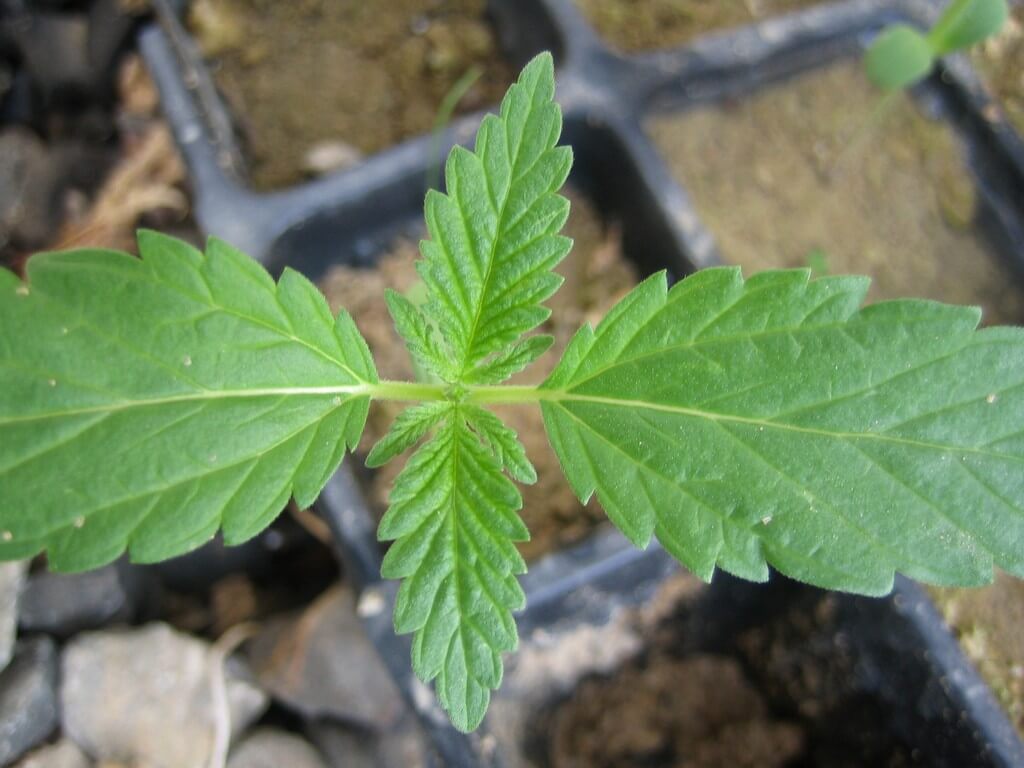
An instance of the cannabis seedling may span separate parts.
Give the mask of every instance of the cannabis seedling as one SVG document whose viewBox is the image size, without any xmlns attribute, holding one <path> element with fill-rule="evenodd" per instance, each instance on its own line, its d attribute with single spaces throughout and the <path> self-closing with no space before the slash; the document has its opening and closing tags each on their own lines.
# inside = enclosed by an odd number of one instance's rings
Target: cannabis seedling
<svg viewBox="0 0 1024 768">
<path fill-rule="evenodd" d="M 870 47 L 865 58 L 866 73 L 871 81 L 885 90 L 897 90 L 909 87 L 927 77 L 940 57 L 966 49 L 998 33 L 1009 15 L 1007 0 L 953 0 L 932 28 L 925 34 L 906 24 L 893 24 L 883 30 Z"/>
<path fill-rule="evenodd" d="M 953 0 L 930 30 L 924 34 L 908 24 L 896 23 L 888 26 L 879 33 L 863 57 L 867 78 L 884 92 L 871 113 L 852 133 L 850 138 L 831 162 L 827 171 L 830 176 L 836 176 L 841 166 L 849 166 L 854 158 L 859 155 L 868 139 L 876 137 L 884 122 L 898 102 L 901 93 L 928 76 L 941 56 L 966 49 L 998 33 L 1006 20 L 1009 12 L 1006 0 Z"/>
<path fill-rule="evenodd" d="M 26 282 L 0 269 L 0 557 L 21 559 L 45 551 L 52 569 L 94 568 L 127 552 L 146 563 L 187 552 L 221 531 L 227 544 L 243 542 L 269 525 L 290 498 L 308 506 L 359 438 L 372 399 L 412 401 L 367 459 L 375 467 L 418 445 L 396 481 L 378 534 L 392 544 L 383 563 L 384 576 L 403 580 L 395 605 L 395 630 L 414 634 L 413 665 L 462 731 L 477 727 L 502 676 L 501 654 L 518 643 L 512 613 L 525 603 L 516 575 L 526 570 L 514 542 L 527 539 L 516 482 L 532 483 L 536 475 L 516 435 L 486 407 L 500 402 L 538 406 L 567 479 L 582 502 L 596 494 L 611 520 L 640 548 L 653 537 L 703 580 L 718 568 L 761 582 L 771 567 L 810 584 L 874 595 L 889 592 L 896 570 L 932 583 L 974 585 L 990 581 L 994 564 L 1024 577 L 1024 329 L 976 329 L 980 311 L 914 299 L 861 306 L 869 281 L 858 277 L 809 278 L 808 270 L 771 271 L 744 280 L 737 268 L 704 269 L 669 288 L 664 272 L 639 283 L 597 326 L 580 328 L 552 373 L 539 387 L 501 384 L 550 348 L 550 336 L 530 334 L 550 315 L 542 304 L 562 282 L 553 270 L 572 245 L 560 232 L 569 203 L 557 194 L 571 167 L 571 150 L 556 145 L 561 127 L 549 54 L 534 59 L 478 131 L 474 153 L 457 146 L 446 161 L 447 194 L 427 193 L 428 234 L 418 266 L 428 298 L 421 308 L 395 292 L 385 297 L 398 331 L 431 383 L 380 381 L 368 348 L 346 311 L 333 318 L 321 293 L 301 275 L 286 268 L 277 283 L 255 262 L 215 238 L 204 252 L 152 232 L 139 233 L 140 259 L 103 249 L 41 254 L 29 259 Z"/>
</svg>

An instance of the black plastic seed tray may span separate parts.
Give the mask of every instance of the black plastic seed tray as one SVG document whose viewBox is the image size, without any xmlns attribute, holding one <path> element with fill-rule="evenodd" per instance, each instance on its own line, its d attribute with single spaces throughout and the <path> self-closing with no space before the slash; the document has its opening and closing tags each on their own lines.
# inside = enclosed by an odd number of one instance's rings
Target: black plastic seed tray
<svg viewBox="0 0 1024 768">
<path fill-rule="evenodd" d="M 487 7 L 507 59 L 517 67 L 544 48 L 555 53 L 565 141 L 575 148 L 573 181 L 607 218 L 621 224 L 624 250 L 644 273 L 664 268 L 676 277 L 719 262 L 714 241 L 641 126 L 647 115 L 743 96 L 771 83 L 858 53 L 882 26 L 898 19 L 926 27 L 944 4 L 933 0 L 847 0 L 709 36 L 678 48 L 626 57 L 607 48 L 569 0 L 491 0 Z M 258 193 L 247 187 L 233 123 L 194 44 L 167 0 L 155 0 L 160 22 L 142 33 L 140 44 L 190 172 L 199 226 L 245 249 L 274 271 L 291 265 L 315 280 L 334 263 L 370 264 L 397 233 L 420 233 L 424 184 L 436 153 L 430 135 L 403 142 L 345 171 L 274 193 Z M 1024 766 L 1024 746 L 920 588 L 901 580 L 891 598 L 879 600 L 837 596 L 841 626 L 857 662 L 849 683 L 884 708 L 892 728 L 909 744 L 918 745 L 928 765 Z M 332 527 L 350 574 L 361 588 L 360 611 L 368 631 L 431 738 L 444 766 L 528 764 L 521 748 L 497 750 L 498 740 L 485 728 L 469 738 L 457 734 L 410 670 L 407 639 L 394 637 L 389 616 L 395 586 L 379 581 L 380 555 L 369 510 L 352 475 L 344 467 L 329 484 L 317 505 Z M 529 606 L 519 620 L 524 639 L 572 626 L 606 624 L 624 606 L 645 601 L 676 567 L 659 548 L 636 553 L 617 534 L 601 533 L 574 549 L 535 562 L 524 580 Z M 1024 279 L 1024 142 L 992 112 L 989 97 L 965 58 L 953 57 L 914 94 L 954 127 L 966 146 L 979 191 L 982 223 L 992 245 Z M 740 583 L 718 575 L 697 609 L 717 631 L 706 637 L 724 643 L 741 624 L 798 603 L 817 591 L 778 578 L 766 586 Z M 443 134 L 442 149 L 471 140 L 481 115 L 456 119 Z"/>
<path fill-rule="evenodd" d="M 892 595 L 879 599 L 829 593 L 774 574 L 767 585 L 752 584 L 718 572 L 710 585 L 679 601 L 686 606 L 675 616 L 680 654 L 737 655 L 737 639 L 749 630 L 784 625 L 790 615 L 813 616 L 826 601 L 830 607 L 828 625 L 790 641 L 801 658 L 800 675 L 829 677 L 833 711 L 849 715 L 849 723 L 839 716 L 809 727 L 812 739 L 825 739 L 850 747 L 845 764 L 883 764 L 880 759 L 858 762 L 856 750 L 865 740 L 902 746 L 916 766 L 1024 766 L 1024 749 L 1002 710 L 970 664 L 920 585 L 898 576 Z M 523 578 L 530 604 L 519 622 L 522 639 L 521 657 L 511 659 L 504 689 L 498 693 L 487 722 L 512 749 L 509 765 L 546 765 L 546 730 L 553 710 L 567 694 L 566 687 L 601 669 L 602 659 L 575 662 L 567 673 L 556 664 L 546 665 L 541 684 L 535 671 L 520 671 L 536 663 L 529 658 L 539 651 L 564 660 L 580 645 L 580 629 L 591 632 L 590 647 L 621 645 L 628 612 L 652 598 L 666 579 L 680 570 L 659 546 L 640 554 L 617 532 L 607 531 L 568 551 L 552 555 Z M 834 653 L 845 658 L 839 672 L 827 671 Z M 645 653 L 627 649 L 622 660 Z M 819 657 L 804 665 L 803 656 Z"/>
</svg>

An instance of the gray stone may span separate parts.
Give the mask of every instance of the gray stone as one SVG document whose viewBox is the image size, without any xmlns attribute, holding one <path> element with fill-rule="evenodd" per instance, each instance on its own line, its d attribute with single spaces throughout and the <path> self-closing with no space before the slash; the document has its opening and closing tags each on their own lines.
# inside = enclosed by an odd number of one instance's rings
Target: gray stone
<svg viewBox="0 0 1024 768">
<path fill-rule="evenodd" d="M 250 659 L 262 686 L 279 701 L 308 718 L 326 717 L 345 720 L 376 728 L 386 727 L 398 718 L 403 709 L 403 703 L 390 675 L 364 632 L 355 610 L 353 596 L 347 588 L 339 586 L 328 591 L 297 618 L 268 626 L 250 645 Z"/>
<path fill-rule="evenodd" d="M 309 738 L 315 743 L 331 768 L 426 768 L 428 764 L 425 737 L 414 716 L 407 711 L 399 721 L 383 732 L 374 732 L 329 721 L 313 722 L 308 725 Z"/>
<path fill-rule="evenodd" d="M 15 561 L 11 562 L 0 563 L 0 670 L 4 669 L 12 658 L 16 636 L 19 595 L 22 590 L 28 561 Z"/>
<path fill-rule="evenodd" d="M 380 738 L 371 732 L 327 721 L 322 721 L 309 724 L 308 729 L 311 740 L 317 745 L 331 768 L 394 768 L 380 763 L 377 756 L 380 746 Z"/>
<path fill-rule="evenodd" d="M 260 728 L 249 735 L 231 752 L 226 768 L 328 768 L 315 748 L 302 738 L 289 732 L 270 728 Z"/>
<path fill-rule="evenodd" d="M 85 14 L 63 13 L 32 13 L 14 28 L 14 40 L 21 53 L 24 65 L 30 73 L 37 88 L 49 95 L 58 89 L 68 89 L 85 90 L 97 84 L 96 74 L 89 61 L 88 52 L 89 22 Z"/>
<path fill-rule="evenodd" d="M 56 687 L 57 667 L 56 649 L 52 640 L 42 637 L 19 642 L 16 647 L 13 660 L 0 676 L 0 765 L 6 765 L 45 740 L 55 728 L 58 719 Z"/>
<path fill-rule="evenodd" d="M 176 768 L 205 765 L 213 744 L 215 713 L 212 709 L 211 685 L 221 670 L 211 662 L 216 656 L 208 643 L 176 631 L 164 624 L 154 623 L 135 630 L 94 632 L 79 635 L 65 648 L 62 659 L 61 713 L 64 732 L 96 759 L 143 764 L 150 768 Z M 226 688 L 233 736 L 238 734 L 264 711 L 267 697 L 229 663 Z"/>
<path fill-rule="evenodd" d="M 24 589 L 18 607 L 18 622 L 23 631 L 37 631 L 67 637 L 87 629 L 95 629 L 106 624 L 129 621 L 134 617 L 139 599 L 144 590 L 138 570 L 120 562 L 91 571 L 71 574 L 62 574 L 44 571 L 31 575 Z"/>
<path fill-rule="evenodd" d="M 303 157 L 303 170 L 314 176 L 319 176 L 353 167 L 361 162 L 363 158 L 362 154 L 354 147 L 341 141 L 327 141 L 312 145 Z"/>
<path fill-rule="evenodd" d="M 56 157 L 39 138 L 26 129 L 15 127 L 0 132 L 0 247 L 11 241 L 21 247 L 38 247 L 52 237 L 59 223 L 61 212 L 58 205 L 59 190 L 63 188 L 62 169 Z"/>
<path fill-rule="evenodd" d="M 92 761 L 71 741 L 65 738 L 53 744 L 46 746 L 32 752 L 16 764 L 15 768 L 92 768 Z"/>
</svg>

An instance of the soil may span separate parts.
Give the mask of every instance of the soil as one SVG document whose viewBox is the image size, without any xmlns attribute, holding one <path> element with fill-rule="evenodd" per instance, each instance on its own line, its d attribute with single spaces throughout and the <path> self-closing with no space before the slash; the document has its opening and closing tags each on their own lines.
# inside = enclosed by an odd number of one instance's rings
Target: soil
<svg viewBox="0 0 1024 768">
<path fill-rule="evenodd" d="M 948 622 L 956 633 L 964 650 L 1005 708 L 1020 735 L 1024 739 L 1024 582 L 1000 572 L 991 587 L 980 590 L 932 589 L 931 594 Z"/>
<path fill-rule="evenodd" d="M 191 28 L 213 66 L 216 82 L 241 123 L 248 150 L 250 182 L 257 189 L 279 188 L 301 181 L 325 147 L 338 154 L 338 142 L 348 155 L 373 153 L 412 136 L 430 131 L 445 95 L 468 70 L 478 66 L 483 73 L 458 104 L 458 114 L 496 105 L 512 80 L 512 69 L 500 58 L 492 29 L 484 19 L 484 0 L 390 0 L 368 3 L 357 0 L 306 0 L 284 3 L 273 0 L 195 0 L 189 18 Z"/>
<path fill-rule="evenodd" d="M 755 684 L 779 715 L 798 721 L 806 733 L 806 750 L 793 765 L 823 768 L 857 768 L 861 766 L 882 766 L 896 768 L 925 764 L 919 749 L 903 741 L 890 730 L 891 704 L 879 701 L 871 692 L 872 683 L 863 688 L 864 671 L 851 649 L 851 642 L 840 619 L 837 595 L 807 589 L 787 603 L 785 608 L 765 622 L 742 632 L 737 636 L 735 650 Z"/>
<path fill-rule="evenodd" d="M 651 641 L 649 650 L 611 675 L 586 679 L 569 698 L 537 717 L 538 734 L 548 744 L 547 763 L 554 768 L 599 767 L 688 768 L 807 766 L 842 768 L 865 765 L 899 768 L 920 763 L 912 748 L 887 733 L 884 708 L 854 687 L 855 665 L 837 617 L 835 597 L 808 590 L 787 603 L 785 608 L 765 622 L 723 637 L 713 628 L 715 611 L 692 601 L 655 627 L 642 630 Z"/>
<path fill-rule="evenodd" d="M 733 659 L 703 654 L 680 660 L 658 654 L 641 665 L 627 667 L 610 680 L 588 680 L 581 685 L 569 702 L 557 712 L 553 728 L 552 761 L 553 768 L 621 768 L 625 766 L 670 766 L 674 768 L 714 768 L 721 766 L 771 768 L 783 766 L 802 750 L 804 736 L 799 726 L 770 718 L 765 701 L 745 677 L 740 665 Z"/>
<path fill-rule="evenodd" d="M 575 241 L 573 249 L 557 270 L 566 278 L 561 290 L 548 302 L 554 314 L 540 331 L 553 335 L 557 339 L 551 350 L 528 370 L 512 379 L 517 383 L 538 383 L 550 372 L 571 337 L 584 321 L 596 322 L 638 281 L 634 269 L 621 253 L 619 233 L 614 226 L 606 228 L 591 205 L 578 194 L 570 191 L 571 213 L 564 232 Z M 495 410 L 516 430 L 536 468 L 539 480 L 532 486 L 520 486 L 523 497 L 522 517 L 533 538 L 519 546 L 525 558 L 532 559 L 580 540 L 606 519 L 594 500 L 585 507 L 580 504 L 565 481 L 555 455 L 547 442 L 539 409 L 503 407 Z M 415 378 L 410 361 L 381 299 L 385 287 L 407 293 L 418 281 L 413 262 L 419 256 L 416 244 L 402 239 L 378 261 L 378 267 L 372 270 L 342 266 L 332 268 L 320 284 L 334 311 L 343 306 L 352 314 L 375 356 L 380 377 L 409 380 Z M 375 403 L 358 451 L 364 455 L 381 438 L 403 405 L 390 403 Z M 380 515 L 386 507 L 388 492 L 405 461 L 395 460 L 371 476 L 368 497 Z"/>
<path fill-rule="evenodd" d="M 767 17 L 818 4 L 824 0 L 576 0 L 584 14 L 599 33 L 613 48 L 625 53 L 663 49 L 687 42 L 706 32 L 749 24 Z"/>
<path fill-rule="evenodd" d="M 1024 6 L 1019 5 L 1012 8 L 1010 17 L 1001 33 L 972 50 L 972 61 L 981 72 L 1010 122 L 1020 137 L 1024 137 Z"/>
<path fill-rule="evenodd" d="M 991 252 L 975 225 L 977 197 L 961 146 L 950 128 L 923 115 L 908 97 L 898 93 L 883 101 L 862 75 L 858 62 L 843 62 L 766 90 L 742 101 L 653 119 L 647 127 L 674 174 L 691 195 L 700 216 L 716 238 L 724 259 L 751 272 L 769 268 L 820 265 L 833 274 L 866 274 L 873 278 L 868 300 L 910 296 L 984 307 L 984 323 L 1020 323 L 1024 316 L 1024 293 L 1005 265 Z"/>
</svg>

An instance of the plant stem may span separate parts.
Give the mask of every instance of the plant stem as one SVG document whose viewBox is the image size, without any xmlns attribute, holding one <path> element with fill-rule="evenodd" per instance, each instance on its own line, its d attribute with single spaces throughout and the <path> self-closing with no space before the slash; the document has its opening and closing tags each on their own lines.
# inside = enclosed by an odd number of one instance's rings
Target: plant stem
<svg viewBox="0 0 1024 768">
<path fill-rule="evenodd" d="M 895 90 L 884 93 L 876 103 L 867 118 L 859 123 L 850 137 L 842 147 L 834 155 L 829 165 L 825 170 L 825 178 L 832 182 L 838 181 L 844 173 L 849 164 L 862 156 L 862 151 L 868 140 L 876 137 L 882 124 L 891 113 L 899 102 L 899 98 L 904 95 L 903 90 Z"/>
<path fill-rule="evenodd" d="M 435 119 L 432 135 L 430 154 L 431 161 L 427 171 L 426 184 L 427 189 L 440 189 L 441 171 L 443 164 L 441 156 L 441 141 L 444 130 L 450 122 L 455 109 L 460 101 L 474 84 L 483 74 L 483 69 L 473 64 L 445 94 Z"/>
<path fill-rule="evenodd" d="M 374 384 L 366 385 L 366 389 L 373 399 L 380 400 L 403 401 L 436 401 L 449 399 L 450 385 L 418 382 L 408 382 L 384 380 Z"/>
<path fill-rule="evenodd" d="M 465 402 L 481 404 L 501 404 L 532 403 L 551 398 L 552 393 L 533 385 L 496 385 L 492 386 L 468 386 Z"/>
<path fill-rule="evenodd" d="M 419 402 L 449 400 L 481 404 L 506 404 L 538 402 L 545 399 L 551 399 L 555 393 L 543 390 L 533 385 L 454 385 L 384 380 L 376 384 L 367 385 L 366 389 L 373 399 L 380 400 Z"/>
</svg>

